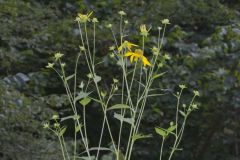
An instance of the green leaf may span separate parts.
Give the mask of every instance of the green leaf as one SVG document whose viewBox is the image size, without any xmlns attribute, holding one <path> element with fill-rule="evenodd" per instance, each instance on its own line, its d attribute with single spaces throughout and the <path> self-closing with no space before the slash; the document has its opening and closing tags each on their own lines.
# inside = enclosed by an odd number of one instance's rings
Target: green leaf
<svg viewBox="0 0 240 160">
<path fill-rule="evenodd" d="M 74 74 L 72 75 L 71 75 L 67 77 L 66 76 L 66 81 L 70 80 L 71 79 L 76 75 Z"/>
<path fill-rule="evenodd" d="M 132 136 L 132 140 L 135 141 L 139 139 L 151 138 L 153 136 L 151 134 L 147 135 L 140 134 L 136 134 Z"/>
<path fill-rule="evenodd" d="M 155 79 L 160 77 L 164 75 L 166 72 L 162 72 L 164 73 L 156 74 L 154 75 L 152 79 Z"/>
<path fill-rule="evenodd" d="M 91 102 L 91 99 L 87 97 L 83 99 L 80 101 L 80 104 L 84 106 L 85 106 Z"/>
<path fill-rule="evenodd" d="M 91 156 L 90 158 L 87 156 L 84 156 L 80 157 L 76 157 L 77 159 L 84 160 L 94 160 L 95 158 L 95 156 Z"/>
<path fill-rule="evenodd" d="M 80 130 L 83 125 L 81 124 L 75 127 L 75 131 L 76 133 L 80 131 Z"/>
<path fill-rule="evenodd" d="M 184 118 L 186 115 L 183 111 L 179 110 L 179 112 Z"/>
<path fill-rule="evenodd" d="M 132 125 L 134 124 L 134 122 L 133 118 L 124 118 L 121 114 L 115 113 L 114 114 L 114 118 L 119 119 L 117 120 L 122 121 Z"/>
<path fill-rule="evenodd" d="M 101 77 L 97 75 L 95 75 L 93 79 L 95 83 L 97 83 L 101 81 Z"/>
<path fill-rule="evenodd" d="M 98 103 L 102 104 L 103 103 L 99 100 L 91 97 L 89 97 L 90 99 Z"/>
<path fill-rule="evenodd" d="M 108 108 L 107 110 L 121 109 L 131 109 L 128 105 L 124 104 L 118 104 L 114 105 Z"/>
<path fill-rule="evenodd" d="M 61 118 L 61 122 L 69 119 L 79 119 L 81 117 L 78 115 L 73 115 L 69 116 Z"/>
<path fill-rule="evenodd" d="M 153 109 L 154 113 L 155 112 L 162 116 L 164 116 L 163 110 L 162 112 L 159 108 L 155 107 Z"/>
<path fill-rule="evenodd" d="M 79 96 L 76 96 L 74 100 L 75 100 L 75 102 L 83 98 L 85 98 L 89 96 L 92 92 L 85 92 L 81 91 L 78 95 Z"/>
<path fill-rule="evenodd" d="M 65 132 L 66 131 L 66 127 L 63 127 L 59 133 L 59 136 L 62 136 Z"/>
<path fill-rule="evenodd" d="M 170 126 L 167 130 L 168 132 L 172 132 L 176 129 L 176 125 L 174 125 Z"/>
<path fill-rule="evenodd" d="M 166 131 L 163 129 L 159 127 L 155 127 L 155 132 L 164 138 L 168 135 Z"/>
</svg>

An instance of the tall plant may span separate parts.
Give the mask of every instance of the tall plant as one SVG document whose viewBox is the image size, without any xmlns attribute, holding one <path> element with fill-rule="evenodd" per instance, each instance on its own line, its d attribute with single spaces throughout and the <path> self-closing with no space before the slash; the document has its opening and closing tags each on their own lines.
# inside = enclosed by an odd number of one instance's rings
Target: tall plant
<svg viewBox="0 0 240 160">
<path fill-rule="evenodd" d="M 158 27 L 158 34 L 156 46 L 152 46 L 151 50 L 152 54 L 151 58 L 146 56 L 145 51 L 148 46 L 145 46 L 145 40 L 150 33 L 150 28 L 143 24 L 140 28 L 141 44 L 135 44 L 129 41 L 125 32 L 128 22 L 125 18 L 127 14 L 123 11 L 118 12 L 120 18 L 119 27 L 119 37 L 117 37 L 112 24 L 105 26 L 111 31 L 115 44 L 109 47 L 112 59 L 116 62 L 115 64 L 121 71 L 119 80 L 114 77 L 107 93 L 101 86 L 102 78 L 97 67 L 101 62 L 96 59 L 96 30 L 98 23 L 97 18 L 91 18 L 92 12 L 88 14 L 78 14 L 75 20 L 78 24 L 80 39 L 79 53 L 76 59 L 74 74 L 68 75 L 65 70 L 66 66 L 64 62 L 63 54 L 59 52 L 54 55 L 55 62 L 49 63 L 46 67 L 55 71 L 63 82 L 73 114 L 66 117 L 60 117 L 54 114 L 52 118 L 54 124 L 45 123 L 43 127 L 50 130 L 58 137 L 62 151 L 63 160 L 90 159 L 99 159 L 101 150 L 113 152 L 116 160 L 130 160 L 132 156 L 133 148 L 136 141 L 147 138 L 152 138 L 151 134 L 146 135 L 141 133 L 140 128 L 141 122 L 147 102 L 149 97 L 155 97 L 163 95 L 155 92 L 160 88 L 153 88 L 153 82 L 166 73 L 161 71 L 165 61 L 170 59 L 169 55 L 163 54 L 162 50 L 164 37 L 167 25 L 170 24 L 168 19 L 161 20 L 162 27 Z M 185 85 L 179 85 L 179 92 L 173 95 L 177 98 L 176 111 L 176 117 L 174 122 L 170 122 L 169 128 L 156 127 L 155 132 L 162 137 L 159 159 L 161 160 L 163 156 L 164 141 L 172 134 L 174 138 L 174 142 L 167 160 L 171 160 L 181 141 L 186 123 L 188 117 L 192 111 L 199 107 L 194 103 L 195 99 L 199 95 L 199 91 L 193 91 L 193 97 L 189 105 L 182 104 L 180 100 L 183 92 L 186 87 Z M 86 118 L 86 107 L 92 103 L 94 101 L 100 105 L 102 112 L 103 120 L 101 123 L 101 128 L 98 146 L 90 146 Z M 60 123 L 67 119 L 73 119 L 75 128 L 74 135 L 74 147 L 70 153 L 64 138 L 64 134 L 67 128 Z M 83 81 L 78 84 L 78 66 L 80 58 L 84 58 L 86 62 L 89 73 L 87 76 L 88 80 L 85 85 Z M 119 123 L 119 132 L 118 137 L 114 137 L 109 122 L 109 116 L 112 115 Z M 85 150 L 80 155 L 77 146 L 77 136 L 79 133 Z M 122 133 L 125 125 L 129 127 L 128 131 L 127 144 L 123 145 L 122 141 L 123 137 Z M 104 133 L 105 128 L 111 141 L 111 146 L 102 146 L 102 140 L 107 137 Z M 93 26 L 93 35 L 91 43 L 89 36 L 89 25 Z M 82 113 L 80 114 L 77 109 L 78 104 L 82 106 Z M 117 97 L 119 100 L 117 104 L 113 99 Z M 69 81 L 73 81 L 73 85 L 70 85 Z M 88 87 L 92 85 L 95 88 Z"/>
</svg>

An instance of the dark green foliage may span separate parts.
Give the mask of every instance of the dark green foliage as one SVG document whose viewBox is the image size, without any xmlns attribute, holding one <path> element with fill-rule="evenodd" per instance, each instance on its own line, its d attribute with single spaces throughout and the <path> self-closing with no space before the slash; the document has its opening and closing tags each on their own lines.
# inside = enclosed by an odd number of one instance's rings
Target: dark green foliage
<svg viewBox="0 0 240 160">
<path fill-rule="evenodd" d="M 107 61 L 99 68 L 102 77 L 107 77 L 100 82 L 107 85 L 113 79 L 109 75 L 117 76 L 119 73 L 117 68 L 113 68 L 111 61 L 108 57 L 108 47 L 113 44 L 111 34 L 101 28 L 109 21 L 117 22 L 118 18 L 117 11 L 124 9 L 128 16 L 130 27 L 127 32 L 132 35 L 135 42 L 140 42 L 138 35 L 139 25 L 143 23 L 152 27 L 151 34 L 147 40 L 148 48 L 156 43 L 157 28 L 163 18 L 169 18 L 171 23 L 167 29 L 167 35 L 163 51 L 170 54 L 171 60 L 167 61 L 162 70 L 168 72 L 155 82 L 155 86 L 176 92 L 178 84 L 184 83 L 191 88 L 199 89 L 201 95 L 199 99 L 201 106 L 199 112 L 191 115 L 181 146 L 185 151 L 178 151 L 174 158 L 180 160 L 237 160 L 240 155 L 240 130 L 239 126 L 240 102 L 240 38 L 239 1 L 211 0 L 198 0 L 194 1 L 182 0 L 158 0 L 150 1 L 146 0 L 132 1 L 109 0 L 105 1 L 85 0 L 72 0 L 68 1 L 60 0 L 32 0 L 28 1 L 20 0 L 0 0 L 0 84 L 0 159 L 21 160 L 36 160 L 48 160 L 60 159 L 60 150 L 57 140 L 46 131 L 42 129 L 42 123 L 47 120 L 56 112 L 60 112 L 60 116 L 69 113 L 69 105 L 66 98 L 64 89 L 57 75 L 51 71 L 43 69 L 48 61 L 52 61 L 49 55 L 57 51 L 64 53 L 69 75 L 73 74 L 73 65 L 78 51 L 79 39 L 77 31 L 77 26 L 74 22 L 74 18 L 77 12 L 86 12 L 93 10 L 101 23 L 97 34 L 98 44 L 97 52 L 98 57 L 104 57 Z M 172 94 L 156 98 L 150 98 L 147 107 L 142 124 L 142 133 L 154 133 L 154 127 L 159 125 L 167 127 L 174 117 L 175 105 Z M 149 138 L 136 143 L 134 159 L 157 159 L 161 140 L 158 136 L 154 134 L 154 138 Z M 99 126 L 93 125 L 100 120 L 94 105 L 86 110 L 92 125 L 89 130 L 97 130 Z M 19 72 L 24 73 L 29 77 L 29 82 L 6 82 L 6 77 L 11 77 Z M 186 89 L 183 95 L 186 103 L 191 96 L 191 90 Z M 83 63 L 79 68 L 81 73 L 88 73 Z M 93 144 L 98 141 L 92 134 L 93 141 L 89 144 Z M 71 134 L 66 134 L 70 140 Z M 167 143 L 171 143 L 170 139 Z"/>
</svg>

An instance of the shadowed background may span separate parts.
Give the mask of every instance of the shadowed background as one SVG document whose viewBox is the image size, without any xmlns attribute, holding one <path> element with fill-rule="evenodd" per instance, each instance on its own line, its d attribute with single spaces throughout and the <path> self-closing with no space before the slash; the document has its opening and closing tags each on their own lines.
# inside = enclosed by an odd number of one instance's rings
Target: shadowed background
<svg viewBox="0 0 240 160">
<path fill-rule="evenodd" d="M 74 21 L 77 12 L 86 13 L 94 10 L 94 16 L 98 18 L 100 22 L 97 27 L 97 58 L 104 58 L 105 62 L 99 69 L 101 75 L 104 79 L 101 85 L 106 86 L 112 79 L 111 75 L 118 75 L 118 69 L 113 65 L 109 55 L 108 47 L 113 44 L 111 34 L 108 29 L 104 28 L 107 23 L 111 22 L 117 31 L 119 21 L 118 10 L 125 10 L 129 24 L 127 31 L 134 42 L 139 42 L 139 24 L 145 24 L 152 27 L 150 35 L 146 41 L 147 47 L 152 47 L 158 32 L 157 28 L 163 18 L 168 18 L 171 23 L 167 28 L 166 37 L 164 41 L 164 52 L 169 54 L 171 58 L 162 69 L 168 72 L 154 85 L 172 91 L 177 91 L 177 85 L 183 83 L 187 85 L 189 89 L 183 95 L 186 100 L 191 96 L 191 89 L 199 89 L 201 96 L 198 100 L 201 105 L 200 109 L 191 115 L 183 138 L 183 142 L 180 146 L 184 150 L 177 152 L 173 159 L 184 160 L 239 160 L 240 154 L 240 75 L 240 0 L 156 0 L 152 1 L 144 0 L 108 0 L 104 1 L 86 0 L 0 0 L 0 142 L 0 159 L 7 160 L 56 160 L 61 159 L 61 154 L 57 139 L 47 131 L 42 128 L 42 123 L 50 118 L 52 114 L 58 112 L 62 116 L 71 114 L 70 109 L 63 86 L 55 73 L 45 68 L 54 53 L 59 51 L 65 54 L 64 60 L 67 64 L 67 72 L 72 73 L 75 59 L 77 54 L 80 41 L 77 25 Z M 173 97 L 169 95 L 149 99 L 142 123 L 141 132 L 146 133 L 154 133 L 154 126 L 166 126 L 174 117 L 176 102 Z M 161 138 L 154 134 L 154 139 L 148 139 L 136 143 L 134 150 L 133 159 L 144 160 L 154 160 L 158 157 Z M 90 136 L 90 145 L 96 146 L 98 139 L 96 139 L 100 126 L 95 123 L 102 119 L 98 106 L 94 104 L 87 109 L 88 129 Z M 66 135 L 70 147 L 72 142 L 71 122 L 66 122 L 69 127 Z M 84 62 L 80 61 L 80 72 L 83 76 L 79 80 L 89 71 L 84 66 Z M 119 130 L 114 127 L 118 122 L 111 122 L 116 137 Z M 104 153 L 105 160 L 110 157 L 108 153 Z M 104 144 L 108 144 L 109 140 L 105 140 Z M 165 155 L 169 154 L 166 147 Z"/>
</svg>

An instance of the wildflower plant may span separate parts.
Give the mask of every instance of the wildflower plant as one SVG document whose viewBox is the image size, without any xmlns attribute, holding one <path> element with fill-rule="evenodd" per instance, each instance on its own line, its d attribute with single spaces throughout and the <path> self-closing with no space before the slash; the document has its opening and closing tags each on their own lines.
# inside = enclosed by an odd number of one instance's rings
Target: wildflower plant
<svg viewBox="0 0 240 160">
<path fill-rule="evenodd" d="M 145 108 L 149 97 L 156 97 L 163 94 L 155 93 L 157 89 L 153 87 L 153 83 L 160 77 L 164 75 L 161 69 L 165 62 L 170 59 L 169 55 L 162 53 L 163 41 L 167 25 L 170 24 L 168 19 L 161 20 L 162 26 L 157 28 L 159 32 L 156 46 L 145 46 L 145 40 L 150 34 L 150 29 L 145 25 L 140 26 L 139 36 L 141 37 L 143 43 L 139 44 L 130 41 L 125 35 L 124 29 L 129 22 L 125 18 L 127 14 L 123 11 L 119 11 L 120 18 L 119 33 L 120 37 L 118 38 L 112 28 L 115 27 L 109 23 L 106 27 L 112 33 L 115 44 L 109 46 L 110 56 L 115 62 L 115 64 L 121 71 L 120 78 L 113 78 L 110 86 L 110 90 L 105 89 L 101 86 L 102 78 L 99 74 L 99 70 L 96 66 L 100 64 L 96 58 L 96 27 L 98 23 L 97 18 L 91 17 L 94 13 L 83 14 L 79 13 L 75 20 L 78 26 L 80 35 L 79 53 L 76 59 L 74 74 L 68 75 L 65 69 L 67 66 L 63 61 L 64 55 L 58 51 L 54 56 L 54 62 L 49 62 L 46 68 L 54 70 L 58 75 L 63 83 L 73 114 L 66 117 L 61 117 L 57 115 L 53 115 L 52 120 L 54 123 L 45 122 L 43 127 L 50 130 L 58 137 L 62 151 L 63 159 L 66 160 L 86 159 L 90 160 L 94 159 L 96 160 L 100 159 L 100 152 L 103 150 L 112 152 L 115 156 L 115 160 L 130 160 L 132 156 L 133 148 L 136 141 L 147 138 L 153 138 L 151 133 L 145 134 L 141 133 L 140 127 Z M 159 154 L 159 159 L 162 160 L 165 141 L 170 135 L 174 140 L 167 160 L 171 160 L 174 153 L 178 150 L 184 131 L 187 119 L 192 112 L 199 108 L 194 102 L 196 97 L 199 96 L 199 92 L 194 90 L 192 99 L 189 105 L 185 104 L 181 104 L 181 97 L 183 92 L 187 87 L 181 84 L 177 93 L 173 94 L 176 98 L 177 102 L 176 107 L 176 116 L 167 129 L 160 126 L 155 126 L 155 131 L 162 139 Z M 91 146 L 87 128 L 86 113 L 86 109 L 93 101 L 101 107 L 103 119 L 101 123 L 101 128 L 98 146 Z M 74 150 L 70 152 L 65 142 L 64 134 L 68 127 L 62 126 L 62 122 L 68 119 L 73 119 L 75 129 L 74 134 Z M 89 74 L 79 76 L 84 80 L 87 76 L 88 81 L 79 81 L 78 64 L 80 58 L 86 62 Z M 111 126 L 109 122 L 109 116 L 113 116 L 119 123 L 119 132 L 118 137 L 113 137 Z M 129 126 L 127 141 L 126 145 L 122 144 L 123 138 L 123 132 L 124 126 Z M 85 150 L 80 151 L 77 147 L 77 135 L 80 135 Z M 88 25 L 93 25 L 93 35 L 91 43 L 88 34 Z M 111 141 L 110 146 L 102 146 L 102 140 L 108 136 Z M 148 57 L 145 53 L 146 48 L 151 50 L 152 55 Z M 82 114 L 77 110 L 80 105 L 82 108 Z M 94 90 L 91 90 L 90 84 L 94 86 Z M 104 135 L 104 130 L 108 131 L 107 135 Z M 112 100 L 117 97 L 118 102 Z M 73 81 L 73 85 L 70 85 L 70 81 Z M 82 57 L 79 55 L 85 55 Z"/>
</svg>

